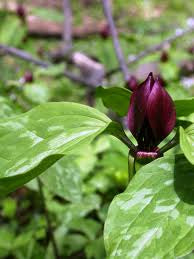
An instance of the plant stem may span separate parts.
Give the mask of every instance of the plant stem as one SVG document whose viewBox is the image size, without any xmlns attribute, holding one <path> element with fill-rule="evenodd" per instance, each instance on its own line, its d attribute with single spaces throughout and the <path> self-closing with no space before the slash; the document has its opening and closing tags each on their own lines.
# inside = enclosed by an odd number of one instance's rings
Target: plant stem
<svg viewBox="0 0 194 259">
<path fill-rule="evenodd" d="M 178 139 L 177 141 L 178 135 L 179 134 L 176 134 L 171 141 L 170 141 L 159 150 L 159 155 L 162 156 L 165 152 L 174 147 L 178 144 Z"/>
<path fill-rule="evenodd" d="M 136 159 L 137 158 L 132 157 L 129 149 L 128 156 L 128 183 L 130 183 L 130 182 L 136 173 L 135 165 Z"/>
<path fill-rule="evenodd" d="M 54 253 L 55 259 L 61 259 L 61 256 L 60 258 L 59 254 L 55 238 L 53 232 L 53 230 L 50 218 L 49 213 L 47 209 L 45 199 L 43 190 L 42 185 L 42 183 L 39 177 L 37 177 L 37 179 L 39 190 L 40 195 L 42 203 L 45 216 L 47 224 L 47 230 L 49 237 L 49 238 L 51 242 L 53 247 L 53 251 Z"/>
</svg>

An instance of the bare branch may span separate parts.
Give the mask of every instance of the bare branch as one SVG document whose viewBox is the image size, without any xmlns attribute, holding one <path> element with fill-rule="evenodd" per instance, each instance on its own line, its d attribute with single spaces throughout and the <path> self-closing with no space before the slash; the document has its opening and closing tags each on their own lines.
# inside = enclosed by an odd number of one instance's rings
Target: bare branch
<svg viewBox="0 0 194 259">
<path fill-rule="evenodd" d="M 176 29 L 175 33 L 169 37 L 158 44 L 152 46 L 143 51 L 136 55 L 130 55 L 128 58 L 127 66 L 137 62 L 138 61 L 142 58 L 147 56 L 152 53 L 160 50 L 166 45 L 174 41 L 179 38 L 184 36 L 187 34 L 194 32 L 194 26 L 191 26 L 191 27 L 184 29 Z M 117 67 L 107 72 L 105 76 L 108 77 L 109 77 L 113 74 L 120 71 L 121 70 L 120 67 Z"/>
<path fill-rule="evenodd" d="M 112 15 L 111 9 L 110 0 L 102 0 L 104 11 L 105 17 L 106 15 L 108 25 L 110 29 L 110 31 L 112 38 L 116 54 L 120 67 L 119 69 L 122 71 L 124 78 L 125 81 L 128 81 L 129 77 L 129 73 L 126 62 L 125 61 L 123 53 L 118 39 L 118 35 L 114 22 Z"/>
<path fill-rule="evenodd" d="M 10 54 L 8 55 L 14 56 L 29 62 L 35 65 L 45 68 L 47 68 L 53 64 L 49 63 L 48 63 L 35 58 L 30 54 L 29 53 L 19 49 L 12 47 L 7 46 L 2 44 L 0 44 L 0 51 L 1 51 L 5 54 Z M 63 75 L 69 79 L 77 83 L 85 85 L 89 87 L 96 87 L 96 86 L 95 82 L 92 82 L 84 78 L 72 73 L 68 71 L 64 71 Z"/>
<path fill-rule="evenodd" d="M 30 54 L 22 50 L 12 47 L 7 46 L 2 44 L 0 44 L 0 52 L 1 50 L 4 54 L 8 54 L 12 56 L 19 57 L 19 58 L 34 64 L 42 67 L 47 68 L 50 64 L 47 63 L 35 58 Z"/>
<path fill-rule="evenodd" d="M 85 80 L 84 78 L 77 75 L 73 73 L 68 71 L 64 71 L 63 75 L 64 73 L 64 77 L 65 76 L 69 79 L 79 84 L 82 84 L 89 87 L 95 88 L 97 85 L 95 84 L 96 83 L 88 80 Z"/>
<path fill-rule="evenodd" d="M 69 0 L 63 0 L 64 17 L 64 29 L 63 33 L 64 49 L 66 50 L 70 50 L 72 47 L 72 12 L 70 2 Z"/>
</svg>

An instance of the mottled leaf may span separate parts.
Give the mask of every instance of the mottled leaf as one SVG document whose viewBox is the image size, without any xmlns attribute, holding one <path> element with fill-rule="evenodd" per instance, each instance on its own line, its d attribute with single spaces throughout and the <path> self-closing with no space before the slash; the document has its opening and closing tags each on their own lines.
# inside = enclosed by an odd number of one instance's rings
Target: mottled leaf
<svg viewBox="0 0 194 259">
<path fill-rule="evenodd" d="M 194 173 L 193 166 L 185 159 L 183 155 L 179 155 L 175 158 L 170 156 L 158 159 L 140 169 L 124 193 L 118 195 L 113 201 L 110 207 L 105 225 L 105 245 L 109 259 L 118 258 L 126 259 L 165 258 L 174 258 L 188 254 L 194 249 L 194 242 L 193 238 L 194 234 Z"/>
<path fill-rule="evenodd" d="M 92 108 L 83 105 L 72 103 L 62 103 L 49 103 L 41 105 L 26 113 L 6 119 L 0 120 L 0 160 L 1 164 L 0 175 L 0 189 L 1 195 L 14 190 L 43 172 L 65 154 L 74 154 L 82 145 L 86 144 L 103 131 L 108 125 L 110 121 L 105 115 Z"/>
</svg>

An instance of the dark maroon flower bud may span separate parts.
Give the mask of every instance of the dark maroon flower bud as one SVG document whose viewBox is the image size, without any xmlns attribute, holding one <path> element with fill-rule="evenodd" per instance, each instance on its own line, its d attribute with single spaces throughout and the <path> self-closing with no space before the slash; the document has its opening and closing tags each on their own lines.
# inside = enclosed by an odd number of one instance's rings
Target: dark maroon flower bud
<svg viewBox="0 0 194 259">
<path fill-rule="evenodd" d="M 169 60 L 169 56 L 167 52 L 166 51 L 162 51 L 160 58 L 160 61 L 165 63 L 166 62 Z"/>
<path fill-rule="evenodd" d="M 158 80 L 161 85 L 161 86 L 165 87 L 166 86 L 166 82 L 163 77 L 159 74 L 158 73 L 157 78 Z"/>
<path fill-rule="evenodd" d="M 126 84 L 126 87 L 130 89 L 132 91 L 134 91 L 137 86 L 138 86 L 138 82 L 136 77 L 132 75 L 131 75 Z"/>
<path fill-rule="evenodd" d="M 103 39 L 107 39 L 110 35 L 110 29 L 108 24 L 104 24 L 100 30 L 100 34 Z"/>
<path fill-rule="evenodd" d="M 16 10 L 17 15 L 21 18 L 22 21 L 25 21 L 26 15 L 26 11 L 23 5 L 22 4 L 18 4 Z"/>
<path fill-rule="evenodd" d="M 23 77 L 24 78 L 24 82 L 26 83 L 30 83 L 33 82 L 34 78 L 33 79 L 33 75 L 31 71 L 26 71 Z"/>
<path fill-rule="evenodd" d="M 146 153 L 148 157 L 157 157 L 158 148 L 157 147 L 160 142 L 169 135 L 169 134 L 173 129 L 175 125 L 176 119 L 176 114 L 174 105 L 172 99 L 166 91 L 161 85 L 158 79 L 154 80 L 152 73 L 150 73 L 145 81 L 136 88 L 132 94 L 129 108 L 127 121 L 129 129 L 138 142 L 137 153 L 134 155 L 142 157 L 142 156 L 146 157 L 145 154 Z"/>
</svg>

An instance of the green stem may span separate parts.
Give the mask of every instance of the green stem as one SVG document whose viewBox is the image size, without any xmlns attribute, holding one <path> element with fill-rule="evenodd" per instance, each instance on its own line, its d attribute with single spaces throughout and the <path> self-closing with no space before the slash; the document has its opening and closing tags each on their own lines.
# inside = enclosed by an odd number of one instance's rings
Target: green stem
<svg viewBox="0 0 194 259">
<path fill-rule="evenodd" d="M 128 156 L 128 183 L 130 182 L 136 173 L 135 165 L 136 159 L 130 155 L 130 151 L 129 149 Z"/>
<path fill-rule="evenodd" d="M 176 134 L 172 139 L 171 141 L 170 141 L 159 150 L 159 155 L 162 156 L 165 152 L 174 147 L 178 144 L 178 134 Z"/>
</svg>

